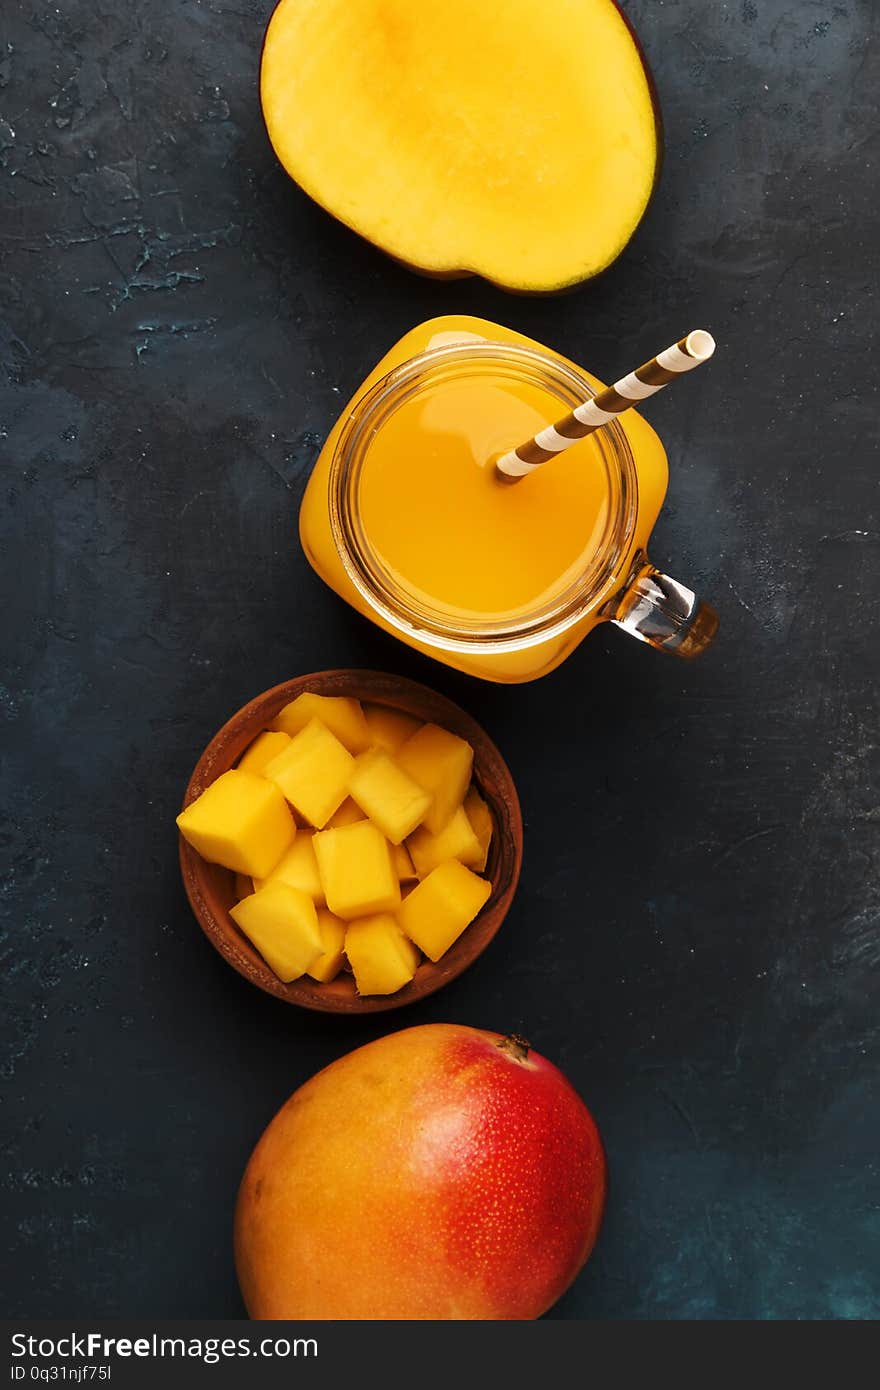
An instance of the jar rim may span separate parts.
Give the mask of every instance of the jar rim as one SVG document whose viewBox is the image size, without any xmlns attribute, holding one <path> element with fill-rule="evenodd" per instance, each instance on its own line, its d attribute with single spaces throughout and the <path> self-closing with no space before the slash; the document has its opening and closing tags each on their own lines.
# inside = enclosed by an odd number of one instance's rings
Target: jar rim
<svg viewBox="0 0 880 1390">
<path fill-rule="evenodd" d="M 531 647 L 563 633 L 598 606 L 615 586 L 619 565 L 626 555 L 635 532 L 638 501 L 638 478 L 630 443 L 618 420 L 611 421 L 593 434 L 611 483 L 612 502 L 602 536 L 589 563 L 555 599 L 507 621 L 489 621 L 450 614 L 407 591 L 386 571 L 368 542 L 356 504 L 358 482 L 373 438 L 391 414 L 414 395 L 427 376 L 454 374 L 460 365 L 502 364 L 510 375 L 522 374 L 554 392 L 567 410 L 596 394 L 596 390 L 577 367 L 552 353 L 521 344 L 469 339 L 424 350 L 392 368 L 353 402 L 331 457 L 328 481 L 329 517 L 334 543 L 347 575 L 362 597 L 392 628 L 425 645 L 458 653 L 494 653 Z"/>
</svg>

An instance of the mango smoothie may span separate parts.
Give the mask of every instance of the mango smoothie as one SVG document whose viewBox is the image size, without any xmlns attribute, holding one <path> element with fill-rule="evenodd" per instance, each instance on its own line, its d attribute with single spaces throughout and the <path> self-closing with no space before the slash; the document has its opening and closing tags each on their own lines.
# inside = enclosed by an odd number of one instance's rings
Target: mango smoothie
<svg viewBox="0 0 880 1390">
<path fill-rule="evenodd" d="M 601 382 L 557 354 L 500 325 L 469 317 L 447 317 L 426 322 L 406 335 L 377 365 L 333 429 L 315 467 L 301 507 L 300 534 L 306 554 L 324 580 L 359 611 L 424 653 L 486 679 L 509 683 L 530 680 L 555 668 L 597 622 L 610 618 L 621 623 L 629 609 L 645 615 L 647 577 L 657 574 L 642 553 L 663 501 L 668 477 L 664 450 L 655 432 L 633 410 L 513 486 L 498 481 L 494 461 L 603 387 Z M 665 643 L 633 627 L 634 634 L 659 646 Z"/>
</svg>

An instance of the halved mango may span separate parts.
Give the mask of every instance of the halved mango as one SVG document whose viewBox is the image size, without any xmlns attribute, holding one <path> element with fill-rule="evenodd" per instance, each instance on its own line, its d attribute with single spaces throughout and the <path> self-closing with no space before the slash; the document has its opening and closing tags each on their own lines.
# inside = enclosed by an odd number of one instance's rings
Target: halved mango
<svg viewBox="0 0 880 1390">
<path fill-rule="evenodd" d="M 624 248 L 643 215 L 656 179 L 661 134 L 652 84 L 632 30 L 613 0 L 506 0 L 503 5 L 456 0 L 431 5 L 406 0 L 280 0 L 267 29 L 261 68 L 261 100 L 269 136 L 282 165 L 305 192 L 345 224 L 413 268 L 436 275 L 473 272 L 506 288 L 545 292 L 576 284 L 606 268 Z"/>
</svg>

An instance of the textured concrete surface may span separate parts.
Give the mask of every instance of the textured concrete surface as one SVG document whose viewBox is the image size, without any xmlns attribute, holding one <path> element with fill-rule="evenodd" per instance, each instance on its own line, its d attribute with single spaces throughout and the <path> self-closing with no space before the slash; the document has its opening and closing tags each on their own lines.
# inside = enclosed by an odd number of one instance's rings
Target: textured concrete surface
<svg viewBox="0 0 880 1390">
<path fill-rule="evenodd" d="M 523 300 L 476 282 L 437 283 L 412 277 L 312 207 L 280 173 L 261 127 L 255 77 L 268 0 L 4 1 L 0 23 L 0 444 L 3 453 L 5 906 L 2 1032 L 5 1100 L 1 1173 L 6 1312 L 36 1315 L 241 1315 L 228 1242 L 234 1189 L 250 1147 L 281 1100 L 319 1065 L 390 1027 L 443 1018 L 522 1033 L 566 1069 L 595 1111 L 607 1142 L 614 1187 L 597 1256 L 552 1316 L 563 1318 L 860 1318 L 880 1315 L 878 1182 L 878 625 L 877 390 L 868 352 L 876 315 L 877 7 L 868 0 L 655 0 L 627 4 L 655 70 L 666 122 L 665 175 L 646 222 L 625 255 L 600 281 L 566 298 Z M 654 542 L 655 559 L 718 603 L 724 626 L 714 653 L 688 667 L 603 630 L 552 678 L 517 690 L 481 686 L 407 652 L 349 612 L 313 577 L 295 541 L 296 508 L 311 465 L 342 400 L 394 337 L 425 316 L 458 309 L 502 319 L 612 379 L 687 327 L 709 326 L 722 346 L 712 367 L 650 407 L 672 457 L 672 487 Z M 427 680 L 464 703 L 494 734 L 517 775 L 527 823 L 526 867 L 516 906 L 494 948 L 459 982 L 408 1013 L 353 1025 L 299 1013 L 253 991 L 210 950 L 194 926 L 179 886 L 173 820 L 190 767 L 214 729 L 251 694 L 294 673 L 347 664 L 393 669 Z"/>
</svg>

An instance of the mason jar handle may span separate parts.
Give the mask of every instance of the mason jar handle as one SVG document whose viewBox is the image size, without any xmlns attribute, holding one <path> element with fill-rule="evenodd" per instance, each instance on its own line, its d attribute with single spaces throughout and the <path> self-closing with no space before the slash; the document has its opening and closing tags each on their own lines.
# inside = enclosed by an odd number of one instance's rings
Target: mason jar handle
<svg viewBox="0 0 880 1390">
<path fill-rule="evenodd" d="M 623 589 L 616 593 L 603 610 L 603 615 L 634 637 L 656 648 L 686 658 L 692 658 L 704 650 L 713 640 L 719 624 L 718 616 L 712 607 L 699 599 L 695 593 L 677 581 L 657 570 L 643 552 L 638 552 Z"/>
</svg>

